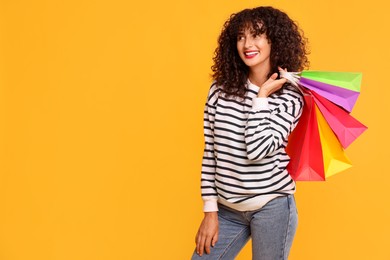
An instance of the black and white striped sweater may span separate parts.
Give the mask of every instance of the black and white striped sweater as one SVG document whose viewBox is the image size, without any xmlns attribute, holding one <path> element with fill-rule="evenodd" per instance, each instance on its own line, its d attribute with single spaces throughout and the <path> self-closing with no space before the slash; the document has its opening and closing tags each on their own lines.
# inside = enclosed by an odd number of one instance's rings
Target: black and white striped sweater
<svg viewBox="0 0 390 260">
<path fill-rule="evenodd" d="M 204 115 L 204 126 L 205 146 L 202 164 L 201 187 L 205 213 L 218 210 L 217 202 L 240 211 L 256 210 L 264 206 L 267 202 L 276 197 L 295 193 L 295 183 L 286 170 L 289 158 L 285 151 L 288 137 L 297 124 L 302 112 L 303 104 L 303 99 L 300 93 L 291 86 L 284 87 L 278 94 L 273 94 L 266 98 L 257 98 L 259 88 L 248 81 L 248 89 L 245 99 L 239 98 L 227 98 L 215 84 L 211 86 L 205 108 Z"/>
</svg>

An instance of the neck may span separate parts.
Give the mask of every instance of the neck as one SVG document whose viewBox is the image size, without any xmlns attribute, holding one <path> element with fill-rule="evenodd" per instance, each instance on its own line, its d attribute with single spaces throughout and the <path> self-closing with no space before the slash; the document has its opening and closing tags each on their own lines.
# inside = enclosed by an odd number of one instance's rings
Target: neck
<svg viewBox="0 0 390 260">
<path fill-rule="evenodd" d="M 248 77 L 251 83 L 255 84 L 256 86 L 261 87 L 268 79 L 268 75 L 270 71 L 270 66 L 267 66 L 267 68 L 263 67 L 254 68 L 250 68 L 249 74 Z"/>
</svg>

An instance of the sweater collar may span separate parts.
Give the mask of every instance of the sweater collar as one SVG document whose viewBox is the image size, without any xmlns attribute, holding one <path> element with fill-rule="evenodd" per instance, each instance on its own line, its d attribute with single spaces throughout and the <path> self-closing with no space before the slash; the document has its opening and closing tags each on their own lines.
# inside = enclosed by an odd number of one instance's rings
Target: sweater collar
<svg viewBox="0 0 390 260">
<path fill-rule="evenodd" d="M 254 84 L 248 79 L 247 80 L 247 85 L 249 89 L 257 92 L 260 90 L 260 87 Z"/>
</svg>

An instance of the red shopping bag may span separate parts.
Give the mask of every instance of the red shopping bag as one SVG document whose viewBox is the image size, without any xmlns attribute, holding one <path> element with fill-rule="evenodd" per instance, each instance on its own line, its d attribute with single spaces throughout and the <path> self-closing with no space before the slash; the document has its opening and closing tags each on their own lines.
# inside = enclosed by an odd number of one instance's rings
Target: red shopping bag
<svg viewBox="0 0 390 260">
<path fill-rule="evenodd" d="M 303 108 L 303 112 L 297 126 L 296 127 L 289 137 L 288 144 L 286 148 L 286 152 L 290 157 L 290 161 L 287 167 L 287 169 L 293 179 L 297 181 L 325 181 L 324 164 L 321 143 L 315 107 L 314 99 L 310 92 L 305 91 L 304 98 L 305 104 Z"/>
</svg>

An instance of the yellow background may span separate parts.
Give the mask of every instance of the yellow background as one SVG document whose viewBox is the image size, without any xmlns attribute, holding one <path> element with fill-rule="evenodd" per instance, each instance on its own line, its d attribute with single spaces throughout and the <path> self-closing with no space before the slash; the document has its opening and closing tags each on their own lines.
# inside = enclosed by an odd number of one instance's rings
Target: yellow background
<svg viewBox="0 0 390 260">
<path fill-rule="evenodd" d="M 90 0 L 48 1 L 1 0 L 0 5 L 0 260 L 54 259 L 59 260 L 189 259 L 194 247 L 194 237 L 202 216 L 199 182 L 203 142 L 202 122 L 203 108 L 210 82 L 210 68 L 217 38 L 223 23 L 232 12 L 259 5 L 272 5 L 285 11 L 300 24 L 310 41 L 312 70 L 363 71 L 362 93 L 352 114 L 368 126 L 369 130 L 346 150 L 354 166 L 324 183 L 298 183 L 297 200 L 299 215 L 299 226 L 290 256 L 291 260 L 366 259 L 390 259 L 389 158 L 389 66 L 389 14 L 384 0 L 360 1 L 347 0 L 315 1 L 306 0 L 254 1 L 242 0 L 94 1 Z M 249 244 L 237 259 L 251 259 Z"/>
</svg>

